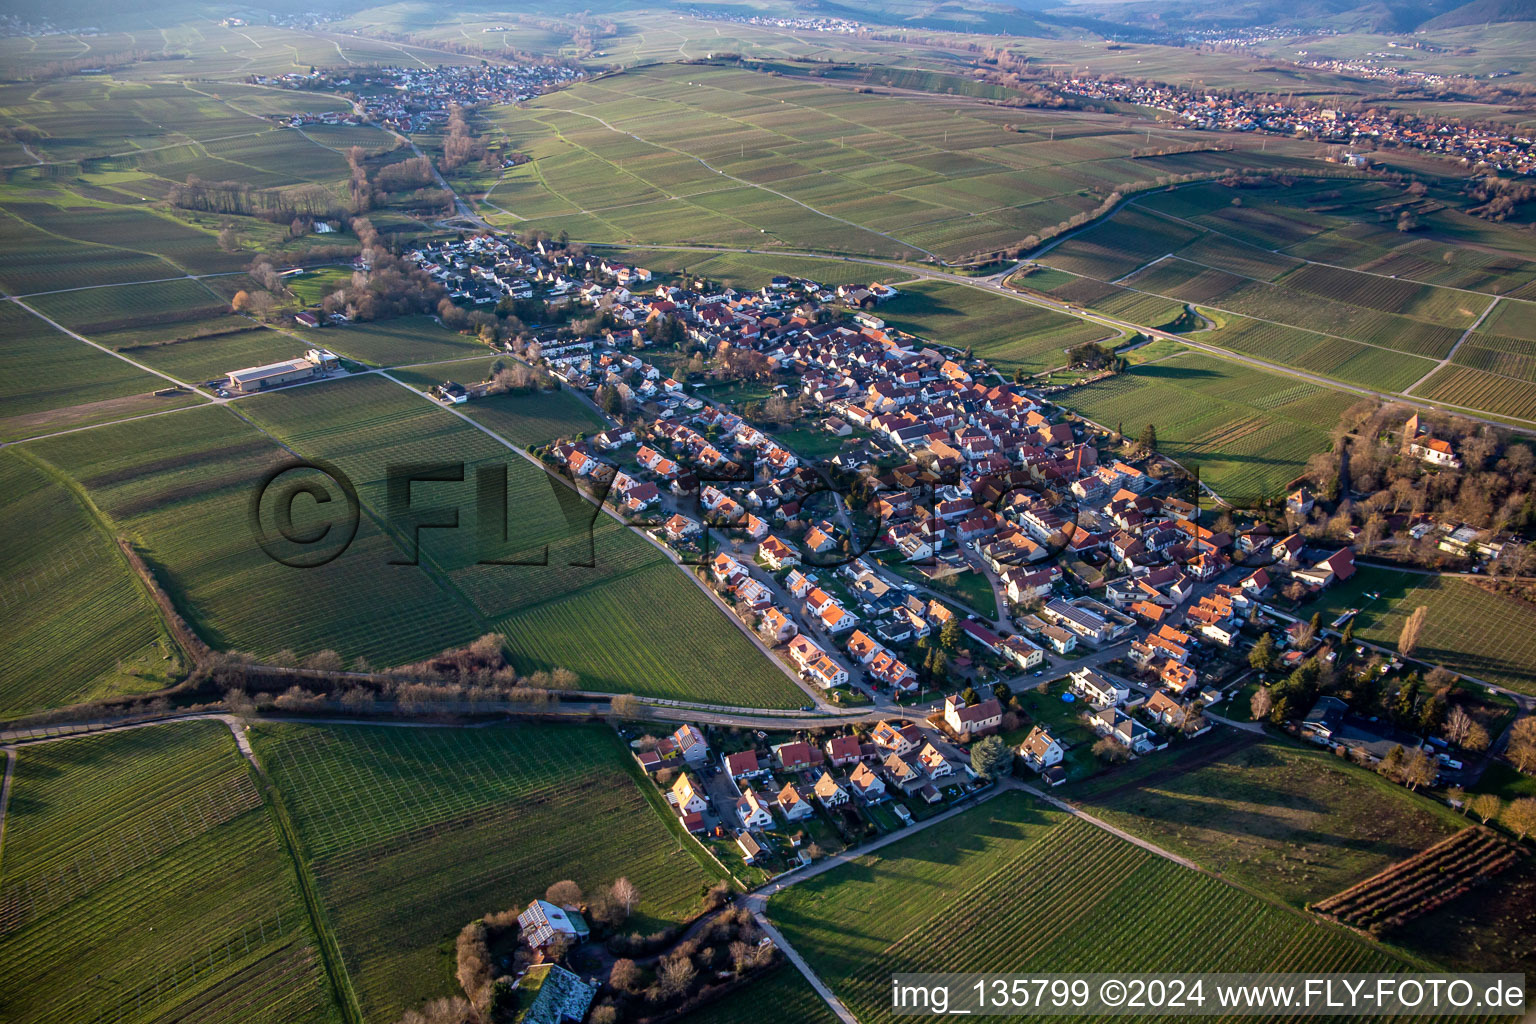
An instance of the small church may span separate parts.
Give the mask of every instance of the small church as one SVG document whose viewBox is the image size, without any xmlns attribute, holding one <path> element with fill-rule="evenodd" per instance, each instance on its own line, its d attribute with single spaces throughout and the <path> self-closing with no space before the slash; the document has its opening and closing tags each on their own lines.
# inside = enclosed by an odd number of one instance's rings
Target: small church
<svg viewBox="0 0 1536 1024">
<path fill-rule="evenodd" d="M 1449 442 L 1435 438 L 1421 423 L 1419 414 L 1415 413 L 1404 424 L 1404 446 L 1409 454 L 1423 462 L 1443 468 L 1458 469 L 1462 468 L 1462 462 Z"/>
</svg>

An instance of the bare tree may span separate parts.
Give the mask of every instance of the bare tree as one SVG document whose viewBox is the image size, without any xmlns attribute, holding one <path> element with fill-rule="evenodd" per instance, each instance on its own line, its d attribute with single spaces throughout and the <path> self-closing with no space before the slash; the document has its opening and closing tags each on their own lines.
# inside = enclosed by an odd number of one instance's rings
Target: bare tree
<svg viewBox="0 0 1536 1024">
<path fill-rule="evenodd" d="M 632 959 L 622 958 L 615 960 L 610 970 L 609 981 L 610 986 L 616 989 L 624 991 L 633 990 L 640 982 L 643 976 L 641 970 Z"/>
<path fill-rule="evenodd" d="M 573 906 L 579 904 L 583 897 L 582 889 L 572 880 L 562 880 L 550 885 L 546 891 L 546 900 L 558 906 Z"/>
<path fill-rule="evenodd" d="M 1402 780 L 1410 789 L 1415 791 L 1421 786 L 1432 786 L 1438 773 L 1435 759 L 1422 750 L 1415 750 L 1408 754 L 1402 768 Z"/>
<path fill-rule="evenodd" d="M 1536 832 L 1536 798 L 1524 797 L 1512 801 L 1503 810 L 1499 817 L 1500 821 L 1521 839 Z"/>
<path fill-rule="evenodd" d="M 1250 709 L 1252 716 L 1255 720 L 1262 720 L 1267 718 L 1273 706 L 1273 696 L 1268 687 L 1261 686 L 1253 694 L 1250 703 Z"/>
<path fill-rule="evenodd" d="M 1536 717 L 1527 715 L 1517 720 L 1511 729 L 1506 755 L 1515 768 L 1524 774 L 1536 774 Z"/>
<path fill-rule="evenodd" d="M 448 997 L 435 1000 L 425 1004 L 420 1008 L 406 1011 L 400 1020 L 400 1024 L 477 1024 L 479 1017 L 472 1005 L 461 997 Z"/>
<path fill-rule="evenodd" d="M 1499 815 L 1503 805 L 1501 800 L 1496 795 L 1484 793 L 1473 796 L 1468 802 L 1468 810 L 1485 824 Z"/>
<path fill-rule="evenodd" d="M 638 889 L 625 877 L 620 877 L 612 884 L 611 895 L 623 908 L 625 917 L 632 913 L 639 900 L 640 896 Z"/>
<path fill-rule="evenodd" d="M 658 972 L 658 984 L 666 997 L 675 997 L 681 995 L 687 991 L 696 974 L 696 969 L 689 957 L 673 955 L 664 960 Z"/>
<path fill-rule="evenodd" d="M 492 967 L 486 926 L 482 920 L 475 920 L 466 925 L 461 931 L 456 941 L 457 965 L 457 978 L 465 994 L 474 1006 L 483 1009 L 488 1005 L 492 978 Z"/>
<path fill-rule="evenodd" d="M 642 704 L 634 694 L 619 694 L 612 697 L 610 703 L 611 713 L 617 717 L 630 719 L 638 717 Z"/>
<path fill-rule="evenodd" d="M 1452 709 L 1447 717 L 1444 729 L 1444 736 L 1457 746 L 1463 746 L 1472 726 L 1477 725 L 1476 720 L 1461 707 L 1457 706 Z"/>
<path fill-rule="evenodd" d="M 1416 608 L 1405 621 L 1399 636 L 1398 649 L 1402 657 L 1410 657 L 1417 648 L 1421 635 L 1427 620 L 1428 608 L 1421 605 Z"/>
</svg>

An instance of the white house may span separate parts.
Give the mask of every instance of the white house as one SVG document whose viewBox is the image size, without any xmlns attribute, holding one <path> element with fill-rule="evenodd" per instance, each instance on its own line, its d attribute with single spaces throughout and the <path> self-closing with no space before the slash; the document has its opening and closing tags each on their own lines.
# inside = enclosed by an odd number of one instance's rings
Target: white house
<svg viewBox="0 0 1536 1024">
<path fill-rule="evenodd" d="M 776 801 L 786 820 L 792 822 L 802 820 L 812 815 L 813 809 L 810 803 L 800 793 L 792 781 L 785 784 L 776 797 Z"/>
<path fill-rule="evenodd" d="M 755 791 L 749 788 L 745 790 L 736 804 L 736 810 L 742 826 L 747 829 L 768 827 L 773 824 L 774 818 L 767 805 L 762 802 Z"/>
<path fill-rule="evenodd" d="M 671 792 L 680 815 L 703 812 L 707 806 L 703 791 L 691 774 L 683 772 L 674 783 Z"/>
<path fill-rule="evenodd" d="M 1107 676 L 1088 668 L 1074 669 L 1070 674 L 1073 690 L 1097 706 L 1115 706 L 1125 703 L 1130 697 L 1130 685 L 1124 681 L 1112 676 Z"/>
<path fill-rule="evenodd" d="M 837 782 L 829 772 L 824 771 L 813 787 L 814 794 L 824 807 L 829 808 L 845 805 L 849 799 L 848 793 Z"/>
<path fill-rule="evenodd" d="M 855 793 L 867 802 L 876 802 L 886 797 L 886 788 L 884 782 L 868 763 L 860 763 L 850 775 L 849 782 Z"/>
<path fill-rule="evenodd" d="M 1151 730 L 1116 707 L 1110 706 L 1096 711 L 1091 717 L 1091 724 L 1097 733 L 1110 737 L 1135 754 L 1143 754 L 1153 749 L 1155 737 Z"/>
<path fill-rule="evenodd" d="M 1063 761 L 1064 751 L 1060 744 L 1044 727 L 1036 725 L 1016 750 L 1030 769 L 1038 773 Z"/>
<path fill-rule="evenodd" d="M 995 730 L 1001 724 L 1002 710 L 1000 702 L 995 698 L 990 698 L 970 707 L 959 694 L 952 694 L 945 698 L 944 721 L 957 735 L 963 738 L 987 733 Z"/>
<path fill-rule="evenodd" d="M 918 759 L 925 773 L 932 779 L 937 779 L 949 776 L 954 773 L 954 766 L 932 744 L 928 742 L 918 754 Z"/>
</svg>

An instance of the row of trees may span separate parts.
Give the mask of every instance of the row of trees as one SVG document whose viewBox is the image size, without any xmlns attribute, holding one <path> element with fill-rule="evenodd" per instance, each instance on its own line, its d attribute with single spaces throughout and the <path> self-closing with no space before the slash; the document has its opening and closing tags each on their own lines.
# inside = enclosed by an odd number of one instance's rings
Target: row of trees
<svg viewBox="0 0 1536 1024">
<path fill-rule="evenodd" d="M 296 219 L 344 219 L 352 212 L 339 206 L 335 195 L 321 185 L 302 185 L 281 189 L 259 189 L 244 181 L 230 180 L 208 182 L 195 175 L 188 175 L 184 183 L 172 186 L 168 198 L 173 205 L 184 209 L 223 215 L 252 217 L 280 224 L 290 224 Z"/>
</svg>

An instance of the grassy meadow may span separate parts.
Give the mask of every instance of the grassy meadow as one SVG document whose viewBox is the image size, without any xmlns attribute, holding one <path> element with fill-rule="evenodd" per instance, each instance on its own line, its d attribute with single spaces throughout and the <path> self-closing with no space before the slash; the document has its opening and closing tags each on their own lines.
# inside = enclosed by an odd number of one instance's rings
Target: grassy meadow
<svg viewBox="0 0 1536 1024">
<path fill-rule="evenodd" d="M 1191 755 L 1187 763 L 1174 763 L 1170 771 L 1127 786 L 1115 772 L 1073 790 L 1073 798 L 1105 820 L 1185 856 L 1235 882 L 1300 906 L 1338 892 L 1464 827 L 1466 821 L 1443 805 L 1335 758 L 1331 753 L 1274 738 L 1227 751 L 1213 760 Z"/>
</svg>

